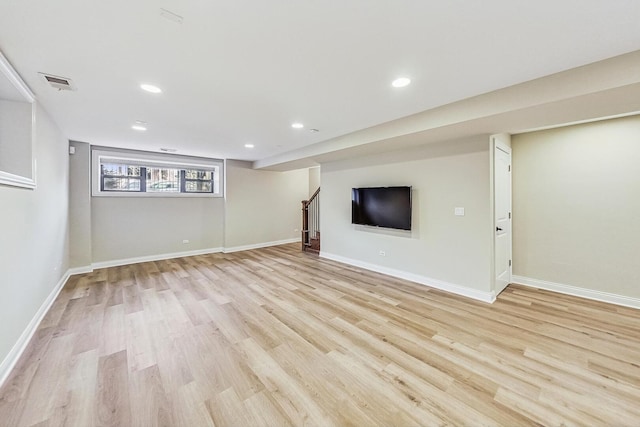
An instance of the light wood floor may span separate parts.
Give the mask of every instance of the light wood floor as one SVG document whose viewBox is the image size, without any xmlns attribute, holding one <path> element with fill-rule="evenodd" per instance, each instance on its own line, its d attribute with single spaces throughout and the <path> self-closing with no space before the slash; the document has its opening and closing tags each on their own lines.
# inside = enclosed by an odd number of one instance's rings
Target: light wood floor
<svg viewBox="0 0 640 427">
<path fill-rule="evenodd" d="M 193 257 L 98 270 L 93 273 L 72 277 L 47 315 L 14 372 L 0 391 L 0 426 L 80 426 L 105 425 L 132 426 L 209 426 L 352 425 L 356 426 L 463 425 L 640 425 L 640 311 L 512 285 L 508 287 L 495 304 L 490 305 L 303 254 L 295 244 L 253 251 Z"/>
</svg>

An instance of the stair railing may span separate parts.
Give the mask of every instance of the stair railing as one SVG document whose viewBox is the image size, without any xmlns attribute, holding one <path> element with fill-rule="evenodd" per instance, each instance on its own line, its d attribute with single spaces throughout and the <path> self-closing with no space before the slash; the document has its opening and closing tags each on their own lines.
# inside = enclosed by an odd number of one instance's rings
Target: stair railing
<svg viewBox="0 0 640 427">
<path fill-rule="evenodd" d="M 307 200 L 302 200 L 302 250 L 305 251 L 310 250 L 318 253 L 320 249 L 320 214 L 320 188 L 318 188 L 314 194 Z"/>
</svg>

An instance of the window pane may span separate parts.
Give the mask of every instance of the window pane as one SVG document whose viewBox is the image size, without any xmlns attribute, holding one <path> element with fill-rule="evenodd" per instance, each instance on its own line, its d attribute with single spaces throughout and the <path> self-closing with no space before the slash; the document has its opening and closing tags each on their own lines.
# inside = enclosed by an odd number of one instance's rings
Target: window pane
<svg viewBox="0 0 640 427">
<path fill-rule="evenodd" d="M 147 168 L 147 175 L 146 192 L 180 192 L 179 169 L 161 168 Z"/>
<path fill-rule="evenodd" d="M 185 179 L 204 180 L 211 181 L 212 179 L 212 172 L 210 171 L 188 169 L 186 170 L 185 171 Z"/>
<path fill-rule="evenodd" d="M 112 163 L 102 163 L 101 166 L 103 175 L 120 176 L 131 176 L 140 177 L 140 166 L 132 166 L 124 164 Z"/>
<path fill-rule="evenodd" d="M 140 179 L 132 178 L 104 178 L 104 186 L 103 191 L 140 191 Z"/>
<path fill-rule="evenodd" d="M 212 181 L 185 181 L 185 192 L 204 192 L 208 193 L 212 192 Z"/>
</svg>

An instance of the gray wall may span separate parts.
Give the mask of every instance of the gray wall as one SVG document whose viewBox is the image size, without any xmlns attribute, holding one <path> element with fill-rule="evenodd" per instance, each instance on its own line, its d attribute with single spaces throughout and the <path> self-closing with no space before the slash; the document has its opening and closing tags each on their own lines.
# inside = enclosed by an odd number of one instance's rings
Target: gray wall
<svg viewBox="0 0 640 427">
<path fill-rule="evenodd" d="M 226 165 L 226 192 L 225 247 L 229 249 L 263 243 L 300 238 L 301 218 L 301 201 L 308 198 L 309 186 L 309 173 L 307 169 L 284 172 L 253 170 L 250 162 L 227 160 Z"/>
<path fill-rule="evenodd" d="M 0 186 L 0 291 L 2 295 L 0 299 L 0 361 L 4 360 L 28 325 L 69 267 L 68 234 L 68 142 L 43 109 L 38 107 L 36 130 L 37 189 L 31 190 Z"/>
<path fill-rule="evenodd" d="M 309 168 L 309 196 L 310 198 L 321 185 L 321 172 L 320 167 Z"/>
<path fill-rule="evenodd" d="M 90 144 L 72 141 L 68 144 L 76 149 L 75 154 L 69 156 L 69 215 L 72 220 L 69 225 L 70 253 L 70 264 L 71 268 L 88 266 L 92 264 L 91 202 L 90 160 Z"/>
<path fill-rule="evenodd" d="M 72 267 L 88 267 L 93 263 L 110 262 L 145 257 L 151 257 L 182 252 L 253 246 L 300 237 L 300 201 L 307 198 L 309 182 L 308 170 L 277 172 L 253 170 L 249 162 L 226 161 L 226 198 L 174 198 L 90 197 L 90 173 L 91 157 L 89 144 L 73 142 L 77 153 L 71 157 L 70 172 L 73 179 L 70 186 L 72 192 L 70 202 Z M 189 240 L 189 244 L 183 244 L 183 240 Z"/>
<path fill-rule="evenodd" d="M 93 263 L 199 250 L 218 249 L 223 246 L 224 199 L 220 198 L 145 198 L 93 197 L 91 202 Z M 189 240 L 189 244 L 182 244 L 183 240 Z"/>
<path fill-rule="evenodd" d="M 514 275 L 636 298 L 640 297 L 640 189 L 640 117 L 636 116 L 513 136 L 513 261 Z"/>
<path fill-rule="evenodd" d="M 74 142 L 69 143 L 77 149 L 70 161 L 70 211 L 71 225 L 70 230 L 71 262 L 73 267 L 90 267 L 92 263 L 105 262 L 199 250 L 218 249 L 223 246 L 224 199 L 220 198 L 171 198 L 91 197 L 91 148 L 88 143 Z M 185 245 L 182 240 L 190 240 Z"/>
<path fill-rule="evenodd" d="M 0 170 L 6 172 L 16 175 L 30 177 L 32 176 L 32 146 L 31 142 L 32 136 L 32 103 L 13 101 L 0 99 Z"/>
<path fill-rule="evenodd" d="M 362 159 L 322 164 L 321 218 L 322 254 L 331 257 L 335 256 L 444 282 L 484 293 L 490 293 L 490 253 L 491 249 L 489 182 L 489 138 L 481 137 L 469 141 L 431 145 L 420 149 L 388 154 Z M 413 231 L 406 232 L 351 225 L 351 187 L 357 187 L 406 185 L 413 186 Z M 454 216 L 454 207 L 465 207 L 466 216 Z M 378 255 L 382 249 L 387 256 Z"/>
</svg>

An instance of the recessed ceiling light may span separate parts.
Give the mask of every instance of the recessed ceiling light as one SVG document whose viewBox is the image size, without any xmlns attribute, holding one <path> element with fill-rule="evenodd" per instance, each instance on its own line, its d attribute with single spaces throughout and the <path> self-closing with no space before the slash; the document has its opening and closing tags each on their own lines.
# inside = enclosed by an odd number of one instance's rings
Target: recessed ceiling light
<svg viewBox="0 0 640 427">
<path fill-rule="evenodd" d="M 134 124 L 136 125 L 132 125 L 131 128 L 138 131 L 146 131 L 147 129 L 146 127 L 140 124 Z"/>
<path fill-rule="evenodd" d="M 296 122 L 291 125 L 292 128 L 296 129 L 300 129 L 304 128 L 304 125 L 302 123 Z"/>
<path fill-rule="evenodd" d="M 319 129 L 313 128 L 308 130 L 312 133 L 316 133 L 319 132 Z"/>
<path fill-rule="evenodd" d="M 248 144 L 250 143 L 246 144 L 243 146 L 246 148 L 254 148 L 254 144 Z"/>
<path fill-rule="evenodd" d="M 392 82 L 392 86 L 396 88 L 400 88 L 408 86 L 411 82 L 411 80 L 409 78 L 405 77 L 401 77 L 396 79 Z"/>
<path fill-rule="evenodd" d="M 160 88 L 154 85 L 145 83 L 140 85 L 140 88 L 148 92 L 156 94 L 161 93 L 162 91 Z"/>
</svg>

